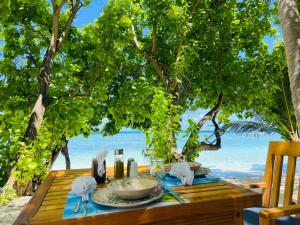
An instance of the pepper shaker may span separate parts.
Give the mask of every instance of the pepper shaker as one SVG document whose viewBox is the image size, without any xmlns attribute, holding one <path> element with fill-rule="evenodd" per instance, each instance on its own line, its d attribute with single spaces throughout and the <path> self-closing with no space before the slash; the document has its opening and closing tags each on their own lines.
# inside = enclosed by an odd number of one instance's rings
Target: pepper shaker
<svg viewBox="0 0 300 225">
<path fill-rule="evenodd" d="M 124 176 L 124 162 L 123 149 L 116 149 L 115 152 L 114 171 L 114 175 L 115 179 L 123 178 Z"/>
</svg>

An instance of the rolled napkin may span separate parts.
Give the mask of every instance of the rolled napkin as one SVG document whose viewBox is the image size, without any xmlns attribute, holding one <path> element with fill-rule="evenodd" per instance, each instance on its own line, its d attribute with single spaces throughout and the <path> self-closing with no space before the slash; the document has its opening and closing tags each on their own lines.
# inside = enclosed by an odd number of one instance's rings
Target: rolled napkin
<svg viewBox="0 0 300 225">
<path fill-rule="evenodd" d="M 81 177 L 77 177 L 72 183 L 72 193 L 76 195 L 82 196 L 83 195 L 91 192 L 96 189 L 96 185 L 97 185 L 96 181 L 93 177 L 89 176 L 79 176 Z"/>
<path fill-rule="evenodd" d="M 173 176 L 174 176 L 180 179 L 183 185 L 192 185 L 193 183 L 194 177 L 194 173 L 195 172 L 191 171 L 189 164 L 186 162 L 180 162 L 176 163 L 172 163 L 171 165 L 171 168 L 169 172 L 170 175 Z"/>
<path fill-rule="evenodd" d="M 96 160 L 98 164 L 98 171 L 97 169 L 98 174 L 100 177 L 103 176 L 104 172 L 105 174 L 104 161 L 108 153 L 108 151 L 106 150 L 101 150 L 103 151 L 99 151 L 96 156 Z"/>
</svg>

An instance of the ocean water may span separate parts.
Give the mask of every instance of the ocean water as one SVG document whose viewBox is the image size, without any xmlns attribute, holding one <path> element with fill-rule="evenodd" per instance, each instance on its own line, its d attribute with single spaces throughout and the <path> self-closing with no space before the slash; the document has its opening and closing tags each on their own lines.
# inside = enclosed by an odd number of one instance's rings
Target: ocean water
<svg viewBox="0 0 300 225">
<path fill-rule="evenodd" d="M 249 135 L 239 135 L 231 133 L 227 133 L 222 136 L 222 148 L 217 151 L 202 151 L 197 161 L 201 163 L 202 165 L 211 169 L 213 175 L 223 177 L 261 176 L 263 174 L 265 164 L 269 141 L 274 140 L 280 140 L 280 135 L 267 135 L 263 136 Z M 99 150 L 103 149 L 107 149 L 109 152 L 107 159 L 108 166 L 113 166 L 114 149 L 123 147 L 125 159 L 133 157 L 137 161 L 139 165 L 145 164 L 149 164 L 148 160 L 143 156 L 142 151 L 145 147 L 145 138 L 144 134 L 137 131 L 124 131 L 114 136 L 104 137 L 99 133 L 95 133 L 86 138 L 79 136 L 72 138 L 69 142 L 69 150 L 71 161 L 71 168 L 87 168 L 91 166 L 92 157 L 93 159 Z M 55 170 L 65 168 L 64 158 L 60 155 L 52 168 Z M 180 135 L 178 138 L 178 147 L 181 148 L 187 140 Z M 200 133 L 202 137 L 211 133 L 208 130 Z"/>
</svg>

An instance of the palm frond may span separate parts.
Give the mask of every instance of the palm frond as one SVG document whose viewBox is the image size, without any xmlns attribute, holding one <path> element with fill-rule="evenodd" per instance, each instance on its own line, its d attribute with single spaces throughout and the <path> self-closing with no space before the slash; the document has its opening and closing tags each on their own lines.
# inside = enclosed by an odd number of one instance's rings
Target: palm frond
<svg viewBox="0 0 300 225">
<path fill-rule="evenodd" d="M 257 121 L 234 121 L 227 124 L 223 126 L 223 129 L 227 132 L 231 132 L 239 134 L 247 134 L 252 133 L 259 135 L 265 134 L 278 133 L 278 131 L 276 127 L 272 124 L 264 122 L 264 121 L 259 120 Z"/>
</svg>

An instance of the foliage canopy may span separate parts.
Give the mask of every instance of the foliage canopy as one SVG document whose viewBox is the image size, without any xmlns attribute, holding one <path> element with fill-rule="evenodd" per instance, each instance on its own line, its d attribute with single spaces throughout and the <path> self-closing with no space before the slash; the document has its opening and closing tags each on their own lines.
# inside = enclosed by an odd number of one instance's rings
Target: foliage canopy
<svg viewBox="0 0 300 225">
<path fill-rule="evenodd" d="M 230 1 L 216 0 L 179 0 L 110 0 L 97 20 L 81 29 L 72 27 L 65 42 L 53 60 L 48 97 L 48 104 L 43 121 L 43 125 L 34 141 L 29 143 L 23 139 L 29 117 L 37 96 L 38 76 L 51 36 L 52 10 L 49 2 L 45 0 L 39 1 L 18 0 L 14 1 L 4 0 L 0 10 L 0 32 L 1 46 L 0 71 L 0 186 L 5 183 L 11 167 L 16 165 L 17 169 L 14 174 L 22 184 L 33 179 L 38 182 L 44 178 L 56 154 L 62 147 L 64 140 L 80 134 L 87 136 L 92 132 L 98 130 L 103 118 L 109 119 L 102 131 L 104 135 L 115 135 L 124 127 L 139 129 L 147 134 L 147 146 L 153 148 L 156 156 L 168 160 L 174 160 L 179 154 L 177 147 L 176 138 L 180 130 L 180 116 L 187 111 L 202 108 L 210 110 L 220 98 L 221 104 L 214 113 L 220 123 L 227 123 L 230 115 L 235 114 L 247 118 L 258 112 L 270 119 L 276 117 L 277 112 L 269 110 L 276 102 L 274 95 L 279 89 L 279 82 L 284 73 L 275 73 L 281 64 L 281 55 L 271 54 L 263 39 L 267 35 L 272 35 L 276 32 L 272 26 L 272 12 L 270 4 L 266 1 L 254 0 Z M 187 142 L 190 148 L 201 146 L 199 139 L 200 122 L 189 120 L 190 126 L 186 131 L 189 138 Z M 60 19 L 62 24 L 66 23 L 70 12 L 66 9 L 62 11 Z M 189 151 L 187 158 L 194 159 L 199 154 L 194 151 Z M 84 1 L 83 6 L 87 5 L 90 1 Z M 210 115 L 206 118 L 210 120 L 214 117 Z M 66 1 L 70 4 L 74 1 Z"/>
</svg>

